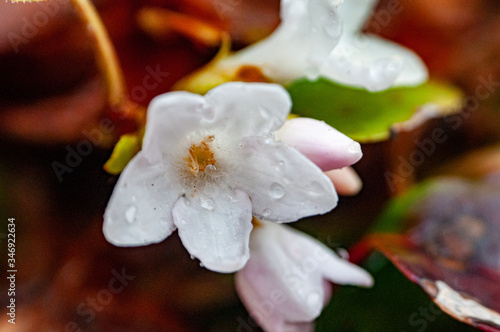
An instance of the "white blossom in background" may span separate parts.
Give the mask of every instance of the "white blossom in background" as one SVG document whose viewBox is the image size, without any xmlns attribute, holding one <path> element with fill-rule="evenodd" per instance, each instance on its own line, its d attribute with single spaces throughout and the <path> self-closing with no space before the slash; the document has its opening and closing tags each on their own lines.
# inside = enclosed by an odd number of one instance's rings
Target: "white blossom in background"
<svg viewBox="0 0 500 332">
<path fill-rule="evenodd" d="M 315 79 L 320 76 L 341 84 L 364 88 L 373 91 L 383 90 L 393 86 L 414 86 L 427 81 L 427 70 L 421 59 L 409 49 L 375 35 L 360 33 L 377 0 L 281 0 L 281 23 L 271 35 L 258 42 L 228 56 L 218 58 L 198 74 L 185 81 L 183 86 L 193 90 L 215 80 L 231 80 L 240 67 L 247 66 L 256 67 L 269 79 L 279 84 L 286 85 L 301 78 Z"/>
<path fill-rule="evenodd" d="M 219 65 L 222 71 L 230 70 L 242 65 L 251 65 L 259 67 L 264 75 L 275 82 L 282 84 L 287 84 L 298 78 L 306 76 L 317 76 L 319 69 L 326 60 L 329 54 L 338 42 L 341 36 L 341 20 L 338 14 L 338 7 L 343 0 L 282 0 L 280 10 L 281 23 L 271 35 L 257 43 L 250 46 L 221 61 Z"/>
<path fill-rule="evenodd" d="M 291 222 L 307 216 L 326 213 L 335 207 L 338 199 L 334 188 L 328 177 L 312 162 L 295 149 L 273 139 L 273 132 L 283 125 L 290 110 L 291 102 L 288 93 L 277 84 L 245 83 L 225 83 L 212 90 L 204 97 L 186 92 L 172 92 L 156 97 L 149 106 L 143 148 L 127 166 L 119 179 L 105 212 L 103 230 L 107 241 L 119 246 L 136 246 L 160 242 L 177 229 L 183 244 L 191 255 L 198 258 L 206 268 L 220 272 L 233 272 L 242 268 L 249 258 L 249 238 L 252 227 L 252 215 L 276 222 Z M 355 154 L 358 159 L 362 153 L 359 149 Z"/>
<path fill-rule="evenodd" d="M 251 256 L 244 268 L 236 273 L 235 278 L 237 292 L 249 312 L 264 331 L 277 332 L 300 332 L 313 331 L 313 321 L 318 317 L 331 295 L 329 282 L 370 287 L 373 283 L 373 279 L 366 271 L 342 258 L 318 241 L 311 237 L 287 226 L 260 221 L 252 232 L 250 243 Z"/>
<path fill-rule="evenodd" d="M 339 7 L 339 13 L 343 21 L 343 33 L 338 44 L 333 50 L 328 59 L 321 69 L 321 74 L 335 82 L 347 85 L 362 87 L 372 91 L 384 90 L 392 86 L 413 86 L 418 85 L 426 81 L 428 77 L 426 66 L 414 52 L 398 44 L 372 34 L 360 33 L 378 1 L 374 0 L 345 0 L 343 5 Z"/>
</svg>

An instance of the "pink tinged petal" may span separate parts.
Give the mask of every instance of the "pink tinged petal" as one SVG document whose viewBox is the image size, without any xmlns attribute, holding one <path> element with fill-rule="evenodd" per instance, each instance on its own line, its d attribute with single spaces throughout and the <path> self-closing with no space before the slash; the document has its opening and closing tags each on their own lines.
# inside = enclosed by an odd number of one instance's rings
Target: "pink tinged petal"
<svg viewBox="0 0 500 332">
<path fill-rule="evenodd" d="M 237 289 L 244 303 L 256 319 L 261 321 L 270 319 L 274 316 L 280 317 L 282 321 L 301 323 L 313 321 L 320 313 L 323 307 L 324 291 L 323 278 L 319 266 L 322 262 L 316 258 L 315 253 L 303 248 L 303 244 L 312 241 L 301 233 L 283 225 L 262 221 L 261 225 L 253 231 L 250 245 L 251 257 L 246 266 L 236 274 Z"/>
<path fill-rule="evenodd" d="M 316 262 L 317 270 L 312 270 L 319 274 L 326 279 L 337 284 L 345 284 L 362 286 L 367 287 L 372 286 L 373 280 L 371 276 L 363 269 L 353 264 L 342 258 L 322 243 L 307 235 L 291 228 L 287 228 L 285 232 L 281 232 L 282 234 L 280 239 L 283 243 L 287 243 L 287 248 L 291 256 L 295 255 L 295 259 L 306 261 Z M 276 228 L 278 225 L 270 224 Z M 310 265 L 313 266 L 312 262 Z"/>
<path fill-rule="evenodd" d="M 235 274 L 235 288 L 241 300 L 254 320 L 264 331 L 275 332 L 313 332 L 314 324 L 310 322 L 286 322 L 277 309 L 276 311 L 276 306 L 282 304 L 285 300 L 284 298 L 280 299 L 280 290 L 275 288 L 269 292 L 267 297 L 262 297 L 259 291 L 259 286 L 254 284 L 250 278 L 254 278 L 250 274 L 239 271 Z"/>
<path fill-rule="evenodd" d="M 333 183 L 339 195 L 348 196 L 352 196 L 358 194 L 362 188 L 362 182 L 360 178 L 357 174 L 352 167 L 344 167 L 346 168 L 331 170 L 324 173 L 330 178 Z"/>
<path fill-rule="evenodd" d="M 321 249 L 317 249 L 315 252 L 317 256 L 323 262 L 320 266 L 320 270 L 325 279 L 337 284 L 352 285 L 367 287 L 371 287 L 373 284 L 373 279 L 370 274 L 360 267 L 351 263 L 335 254 L 325 246 L 319 243 Z"/>
<path fill-rule="evenodd" d="M 330 126 L 324 122 L 309 118 L 296 118 L 287 121 L 280 130 L 275 133 L 275 138 L 297 149 L 324 171 L 340 168 L 354 164 L 362 157 L 361 145 Z"/>
<path fill-rule="evenodd" d="M 242 268 L 249 258 L 249 240 L 252 224 L 251 204 L 247 194 L 238 190 L 234 190 L 209 187 L 194 194 L 194 196 L 183 197 L 178 200 L 173 209 L 174 222 L 178 229 L 180 237 L 184 246 L 191 255 L 199 259 L 206 268 L 217 272 L 226 273 L 234 272 Z"/>
<path fill-rule="evenodd" d="M 121 175 L 106 209 L 104 216 L 103 232 L 107 240 L 111 243 L 118 246 L 137 246 L 160 242 L 170 235 L 175 229 L 171 211 L 179 196 L 175 188 L 168 183 L 165 176 L 166 169 L 157 165 L 153 165 L 145 158 L 143 153 L 139 152 L 136 156 L 127 166 Z"/>
<path fill-rule="evenodd" d="M 223 126 L 225 133 L 233 139 L 249 136 L 268 136 L 283 125 L 291 109 L 291 99 L 287 91 L 281 85 L 273 84 L 232 82 L 218 86 L 207 93 L 205 97 L 208 104 L 217 111 L 215 120 Z"/>
<path fill-rule="evenodd" d="M 372 278 L 358 266 L 351 269 L 351 264 L 341 259 L 325 246 L 318 241 L 300 232 L 283 225 L 262 221 L 260 225 L 253 230 L 250 245 L 251 257 L 246 266 L 236 274 L 235 279 L 237 292 L 250 313 L 265 331 L 310 331 L 313 327 L 312 321 L 318 317 L 331 293 L 331 286 L 325 282 L 325 277 L 331 280 L 332 269 L 338 269 L 334 279 L 344 282 L 348 279 L 350 283 L 367 285 Z M 346 278 L 338 275 L 342 273 L 346 273 Z"/>
<path fill-rule="evenodd" d="M 328 177 L 322 173 L 320 169 L 298 151 L 284 144 L 259 137 L 248 137 L 242 142 L 238 158 L 243 161 L 239 166 L 239 172 L 235 179 L 235 187 L 248 193 L 252 201 L 253 214 L 262 219 L 279 222 L 292 222 L 307 216 L 327 213 L 337 205 L 338 197 L 332 184 Z"/>
</svg>

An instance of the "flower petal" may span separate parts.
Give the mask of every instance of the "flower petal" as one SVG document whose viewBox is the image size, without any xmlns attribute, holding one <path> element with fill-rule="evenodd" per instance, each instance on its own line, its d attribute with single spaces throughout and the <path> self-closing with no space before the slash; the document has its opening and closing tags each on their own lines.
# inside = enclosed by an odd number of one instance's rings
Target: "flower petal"
<svg viewBox="0 0 500 332">
<path fill-rule="evenodd" d="M 325 77 L 342 84 L 363 87 L 371 91 L 376 91 L 383 90 L 391 86 L 413 86 L 418 85 L 426 81 L 428 77 L 426 66 L 418 56 L 410 50 L 397 44 L 370 34 L 351 36 L 346 34 L 339 44 L 333 51 L 321 70 L 321 74 Z"/>
<path fill-rule="evenodd" d="M 260 67 L 265 75 L 274 81 L 286 84 L 296 79 L 313 74 L 326 59 L 329 53 L 337 43 L 341 34 L 341 23 L 336 7 L 343 1 L 337 0 L 333 1 L 317 0 L 281 0 L 281 24 L 272 34 L 260 42 L 240 51 L 219 65 L 225 67 L 234 67 L 238 65 L 250 64 Z"/>
<path fill-rule="evenodd" d="M 400 45 L 371 34 L 362 34 L 361 31 L 377 2 L 372 0 L 350 0 L 343 3 L 338 9 L 343 21 L 344 32 L 337 46 L 331 53 L 329 58 L 321 69 L 321 75 L 341 84 L 363 87 L 371 91 L 378 91 L 386 89 L 392 86 L 413 86 L 418 85 L 426 81 L 428 77 L 426 66 L 414 52 Z"/>
<path fill-rule="evenodd" d="M 361 180 L 353 168 L 349 167 L 347 167 L 340 169 L 336 169 L 325 172 L 325 173 L 330 179 L 333 183 L 339 195 L 352 196 L 358 194 L 362 187 L 362 182 Z"/>
<path fill-rule="evenodd" d="M 366 22 L 370 16 L 378 0 L 346 0 L 339 7 L 339 13 L 342 18 L 343 26 L 343 30 L 344 34 L 351 34 L 356 33 L 362 30 Z"/>
<path fill-rule="evenodd" d="M 281 332 L 313 332 L 313 322 L 288 322 L 284 320 L 279 311 L 275 309 L 275 306 L 280 305 L 285 299 L 280 300 L 280 292 L 278 288 L 264 288 L 270 291 L 267 297 L 261 297 L 262 293 L 258 290 L 263 288 L 254 283 L 252 274 L 239 271 L 235 275 L 235 288 L 241 300 L 252 317 L 264 331 Z M 256 277 L 259 275 L 257 271 Z"/>
<path fill-rule="evenodd" d="M 237 188 L 247 192 L 252 201 L 253 214 L 260 218 L 272 221 L 283 222 L 291 222 L 307 216 L 322 214 L 330 211 L 336 206 L 338 198 L 331 181 L 323 174 L 319 168 L 298 151 L 280 142 L 273 142 L 260 137 L 248 137 L 241 144 L 241 152 L 235 157 L 245 162 L 240 162 L 238 174 L 235 178 Z"/>
<path fill-rule="evenodd" d="M 302 233 L 293 230 L 288 226 L 262 221 L 261 225 L 257 226 L 252 233 L 250 241 L 251 256 L 245 267 L 236 274 L 237 289 L 247 306 L 263 316 L 260 320 L 269 319 L 274 315 L 278 315 L 283 321 L 294 322 L 309 322 L 318 317 L 323 307 L 324 294 L 323 279 L 318 266 L 321 262 L 317 261 L 311 252 L 300 247 L 296 242 L 302 240 Z M 267 308 L 258 308 L 264 302 L 271 307 L 265 312 L 257 312 Z M 259 318 L 254 311 L 255 318 Z"/>
<path fill-rule="evenodd" d="M 148 116 L 143 146 L 144 155 L 153 163 L 161 163 L 168 149 L 169 157 L 180 158 L 187 153 L 187 149 L 192 143 L 197 143 L 209 135 L 215 135 L 217 140 L 228 141 L 251 135 L 268 135 L 283 124 L 291 108 L 291 102 L 290 97 L 284 88 L 276 84 L 230 82 L 219 86 L 209 91 L 205 97 L 186 92 L 171 92 L 155 97 L 148 108 Z M 189 141 L 194 138 L 194 142 Z M 175 151 L 180 148 L 180 152 Z"/>
<path fill-rule="evenodd" d="M 209 91 L 205 96 L 206 100 L 213 110 L 217 110 L 216 119 L 217 123 L 224 123 L 224 132 L 233 139 L 249 136 L 269 136 L 270 133 L 281 127 L 285 121 L 291 109 L 291 99 L 287 91 L 281 86 L 277 84 L 253 83 L 231 82 L 219 86 Z"/>
<path fill-rule="evenodd" d="M 315 255 L 321 262 L 319 268 L 324 278 L 336 284 L 343 284 L 370 287 L 373 285 L 373 279 L 370 274 L 360 267 L 351 263 L 332 252 L 329 248 L 318 242 L 317 244 L 309 243 L 309 250 L 314 250 Z M 307 247 L 307 245 L 304 241 L 303 245 Z"/>
<path fill-rule="evenodd" d="M 191 93 L 179 91 L 166 93 L 158 96 L 153 99 L 148 107 L 147 120 L 142 150 L 146 157 L 153 163 L 161 163 L 164 151 L 168 148 L 170 149 L 174 148 L 169 142 L 180 142 L 190 133 L 198 131 L 200 127 L 209 129 L 213 121 L 214 113 L 201 96 Z"/>
<path fill-rule="evenodd" d="M 178 229 L 180 237 L 184 246 L 192 256 L 197 257 L 206 268 L 217 272 L 228 273 L 234 272 L 242 268 L 249 258 L 249 239 L 252 228 L 251 204 L 248 196 L 243 192 L 236 190 L 223 189 L 212 187 L 206 187 L 192 197 L 183 197 L 178 200 L 173 209 L 174 222 Z"/>
<path fill-rule="evenodd" d="M 118 246 L 137 246 L 160 242 L 171 234 L 175 228 L 171 212 L 172 207 L 179 197 L 174 187 L 166 181 L 165 169 L 157 165 L 153 165 L 145 158 L 143 153 L 139 152 L 127 166 L 121 175 L 106 209 L 104 216 L 103 232 L 107 240 L 111 243 Z"/>
<path fill-rule="evenodd" d="M 324 122 L 308 118 L 296 118 L 287 121 L 275 134 L 276 139 L 285 143 L 297 149 L 324 171 L 340 168 L 354 164 L 362 157 L 361 145 L 330 126 Z"/>
</svg>

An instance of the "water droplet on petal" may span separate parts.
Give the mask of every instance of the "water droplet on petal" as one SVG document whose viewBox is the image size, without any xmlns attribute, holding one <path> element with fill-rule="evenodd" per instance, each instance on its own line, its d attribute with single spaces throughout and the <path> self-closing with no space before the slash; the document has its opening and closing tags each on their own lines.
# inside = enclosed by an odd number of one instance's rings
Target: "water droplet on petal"
<svg viewBox="0 0 500 332">
<path fill-rule="evenodd" d="M 262 213 L 263 215 L 263 217 L 267 217 L 271 215 L 272 211 L 269 209 L 264 209 Z"/>
<path fill-rule="evenodd" d="M 190 258 L 193 260 L 195 260 L 195 256 L 191 255 L 190 254 Z"/>
<path fill-rule="evenodd" d="M 271 184 L 270 189 L 270 193 L 271 197 L 276 198 L 278 199 L 283 197 L 285 194 L 284 187 L 280 184 L 276 182 L 275 182 Z"/>
<path fill-rule="evenodd" d="M 126 210 L 125 214 L 125 217 L 128 223 L 132 223 L 135 221 L 137 209 L 135 206 L 131 206 Z"/>
<path fill-rule="evenodd" d="M 217 168 L 213 165 L 210 164 L 206 166 L 205 169 L 206 174 L 209 175 L 215 173 L 216 169 Z"/>
<path fill-rule="evenodd" d="M 204 266 L 201 262 L 199 263 L 200 267 L 204 267 Z"/>
<path fill-rule="evenodd" d="M 202 198 L 200 201 L 200 203 L 201 207 L 205 208 L 205 209 L 210 211 L 214 209 L 215 207 L 215 202 L 214 200 L 210 198 L 206 199 Z"/>
</svg>

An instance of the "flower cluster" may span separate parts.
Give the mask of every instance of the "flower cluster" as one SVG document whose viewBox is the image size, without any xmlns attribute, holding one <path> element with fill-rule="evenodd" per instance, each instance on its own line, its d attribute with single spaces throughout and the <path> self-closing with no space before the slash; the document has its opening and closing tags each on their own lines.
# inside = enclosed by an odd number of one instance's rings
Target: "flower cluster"
<svg viewBox="0 0 500 332">
<path fill-rule="evenodd" d="M 342 0 L 281 0 L 281 23 L 270 36 L 233 54 L 218 57 L 206 68 L 183 80 L 178 86 L 191 91 L 204 92 L 210 81 L 219 83 L 234 79 L 238 80 L 242 68 L 250 69 L 259 73 L 267 80 L 285 85 L 302 78 L 316 79 L 320 76 L 345 85 L 364 88 L 373 91 L 384 90 L 392 86 L 416 86 L 426 81 L 428 76 L 426 67 L 420 58 L 409 49 L 377 36 L 360 33 L 376 2 L 375 0 L 351 0 L 343 2 Z"/>
<path fill-rule="evenodd" d="M 126 167 L 117 184 L 105 213 L 103 231 L 108 241 L 118 246 L 137 246 L 160 242 L 177 230 L 184 246 L 192 257 L 198 258 L 207 269 L 224 273 L 236 272 L 236 286 L 242 300 L 261 327 L 269 331 L 304 331 L 312 329 L 311 323 L 320 313 L 330 294 L 330 283 L 370 286 L 373 280 L 364 270 L 350 263 L 313 238 L 282 224 L 331 211 L 336 206 L 338 199 L 334 184 L 339 192 L 349 194 L 358 192 L 362 184 L 350 166 L 362 157 L 360 145 L 321 121 L 304 118 L 287 119 L 292 105 L 288 93 L 281 85 L 270 83 L 244 83 L 232 82 L 219 85 L 203 96 L 182 91 L 168 93 L 156 97 L 149 106 L 142 149 Z M 281 0 L 282 23 L 270 37 L 216 63 L 212 70 L 228 73 L 246 65 L 254 66 L 272 81 L 286 84 L 298 78 L 322 76 L 341 83 L 377 90 L 400 84 L 417 84 L 426 79 L 426 71 L 419 58 L 406 49 L 374 36 L 363 36 L 363 43 L 359 44 L 361 27 L 374 3 L 370 0 L 351 0 L 342 5 L 342 0 Z M 266 310 L 262 310 L 261 303 L 271 303 Z"/>
</svg>

